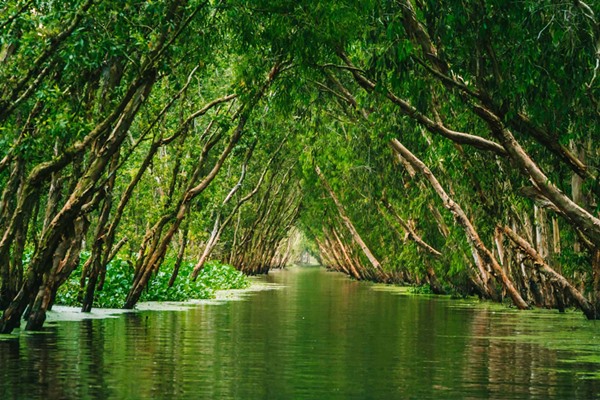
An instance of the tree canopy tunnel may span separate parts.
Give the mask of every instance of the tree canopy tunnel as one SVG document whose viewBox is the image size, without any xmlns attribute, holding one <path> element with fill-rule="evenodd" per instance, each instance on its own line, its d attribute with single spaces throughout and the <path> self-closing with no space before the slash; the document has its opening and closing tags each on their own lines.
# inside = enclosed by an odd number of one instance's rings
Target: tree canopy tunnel
<svg viewBox="0 0 600 400">
<path fill-rule="evenodd" d="M 81 0 L 71 2 L 15 0 L 0 5 L 0 310 L 0 332 L 11 332 L 25 316 L 27 329 L 40 329 L 58 290 L 74 272 L 80 274 L 82 308 L 89 312 L 96 292 L 106 286 L 106 267 L 115 258 L 127 260 L 131 282 L 125 306 L 131 309 L 155 274 L 166 264 L 173 265 L 172 279 L 194 279 L 206 261 L 217 257 L 252 275 L 283 265 L 293 258 L 294 241 L 303 234 L 308 248 L 323 264 L 358 279 L 428 285 L 434 293 L 475 294 L 483 298 L 510 302 L 517 307 L 580 308 L 589 319 L 597 319 L 600 308 L 599 129 L 600 11 L 583 1 L 551 4 L 541 1 L 472 3 L 449 1 L 332 1 L 328 2 L 163 0 L 134 2 Z M 194 263 L 192 276 L 178 276 L 182 262 Z"/>
</svg>

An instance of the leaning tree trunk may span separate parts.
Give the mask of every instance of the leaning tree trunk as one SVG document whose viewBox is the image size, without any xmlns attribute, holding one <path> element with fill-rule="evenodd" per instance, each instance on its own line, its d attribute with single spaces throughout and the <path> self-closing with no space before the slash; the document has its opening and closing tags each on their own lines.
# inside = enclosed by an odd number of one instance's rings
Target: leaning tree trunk
<svg viewBox="0 0 600 400">
<path fill-rule="evenodd" d="M 246 118 L 242 118 L 239 123 L 228 144 L 211 170 L 198 185 L 191 188 L 184 193 L 180 201 L 174 214 L 174 220 L 164 236 L 158 235 L 155 240 L 150 253 L 138 269 L 124 306 L 125 309 L 132 309 L 138 301 L 151 276 L 152 272 L 157 270 L 165 255 L 173 236 L 177 231 L 188 212 L 192 201 L 195 197 L 204 191 L 217 175 L 226 159 L 237 143 L 242 134 L 242 130 L 246 122 Z"/>
<path fill-rule="evenodd" d="M 40 287 L 27 316 L 27 321 L 26 330 L 41 330 L 46 317 L 46 311 L 52 306 L 57 290 L 68 278 L 72 272 L 79 264 L 82 242 L 89 225 L 85 218 L 81 217 L 75 221 L 73 228 L 69 230 L 69 233 L 59 245 L 52 259 L 52 268 L 50 272 L 44 275 L 44 281 Z"/>
<path fill-rule="evenodd" d="M 535 267 L 539 269 L 539 271 L 546 275 L 557 284 L 560 288 L 568 293 L 584 313 L 588 319 L 598 319 L 600 314 L 596 312 L 596 307 L 587 300 L 583 294 L 572 285 L 565 277 L 558 273 L 546 263 L 540 253 L 524 239 L 507 226 L 503 226 L 502 229 L 515 244 L 525 252 L 526 256 L 532 260 Z"/>
<path fill-rule="evenodd" d="M 40 330 L 44 321 L 46 309 L 50 304 L 48 293 L 52 296 L 52 287 L 46 288 L 44 293 L 37 295 L 44 300 L 34 302 L 32 296 L 37 287 L 40 292 L 44 285 L 44 278 L 52 270 L 54 257 L 56 257 L 64 237 L 64 232 L 73 229 L 75 219 L 84 208 L 93 209 L 93 196 L 97 190 L 96 185 L 108 164 L 120 147 L 140 107 L 152 88 L 155 78 L 152 73 L 148 83 L 141 88 L 125 109 L 124 113 L 110 135 L 97 151 L 96 157 L 87 169 L 86 173 L 78 181 L 69 198 L 63 207 L 49 224 L 40 241 L 40 245 L 31 262 L 29 268 L 33 273 L 29 275 L 30 282 L 28 284 L 29 293 L 20 299 L 10 314 L 4 313 L 2 321 L 2 328 L 12 329 L 11 325 L 22 315 L 28 302 L 32 302 L 33 316 L 28 320 L 27 330 Z"/>
<path fill-rule="evenodd" d="M 381 201 L 384 206 L 388 211 L 393 218 L 407 231 L 408 237 L 412 240 L 422 249 L 428 254 L 435 258 L 438 258 L 442 256 L 442 253 L 427 243 L 412 229 L 408 223 L 401 218 L 393 207 L 386 198 L 382 198 Z"/>
<path fill-rule="evenodd" d="M 0 201 L 0 227 L 4 227 L 12 214 L 16 206 L 14 196 L 15 193 L 19 193 L 23 185 L 24 165 L 23 161 L 20 157 L 15 160 L 14 165 L 3 192 Z M 8 305 L 17 292 L 16 290 L 21 283 L 12 279 L 16 276 L 13 271 L 15 267 L 11 261 L 11 254 L 8 252 L 2 252 L 0 259 L 0 310 L 4 310 Z M 24 246 L 24 237 L 15 238 L 18 242 L 22 241 Z M 15 256 L 13 251 L 12 257 Z"/>
<path fill-rule="evenodd" d="M 93 161 L 88 168 L 85 175 L 80 179 L 67 201 L 50 223 L 40 239 L 39 245 L 31 261 L 26 278 L 18 293 L 4 313 L 0 322 L 0 333 L 9 333 L 16 327 L 27 306 L 33 299 L 43 281 L 43 275 L 49 272 L 52 266 L 51 260 L 63 236 L 63 232 L 68 229 L 97 190 L 96 185 L 113 155 L 119 148 L 125 138 L 129 128 L 140 107 L 148 95 L 156 78 L 155 74 L 151 71 L 144 76 L 143 83 L 137 90 L 123 110 L 123 114 Z M 31 201 L 32 197 L 26 194 L 24 198 Z"/>
<path fill-rule="evenodd" d="M 387 211 L 394 219 L 406 232 L 406 236 L 417 244 L 417 246 L 426 252 L 430 256 L 438 260 L 442 255 L 442 253 L 424 241 L 412 228 L 409 223 L 404 220 L 396 211 L 388 200 L 384 196 L 381 201 Z M 425 260 L 426 268 L 426 273 L 430 287 L 433 293 L 438 294 L 445 294 L 445 291 L 438 279 L 434 269 L 430 264 L 429 260 Z M 398 237 L 402 236 L 398 230 L 395 225 L 391 225 L 392 229 L 396 232 Z M 381 210 L 381 207 L 377 208 Z"/>
<path fill-rule="evenodd" d="M 593 305 L 595 312 L 595 319 L 600 319 L 600 247 L 593 250 L 592 268 L 593 280 Z"/>
<path fill-rule="evenodd" d="M 501 266 L 490 251 L 481 240 L 475 228 L 461 207 L 452 199 L 448 195 L 426 165 L 401 144 L 398 140 L 395 139 L 390 142 L 393 150 L 399 153 L 417 170 L 427 179 L 442 201 L 444 205 L 453 215 L 455 219 L 463 228 L 469 241 L 472 245 L 477 255 L 484 261 L 491 266 L 497 278 L 509 294 L 515 305 L 520 309 L 528 309 L 529 305 L 525 302 Z"/>
<path fill-rule="evenodd" d="M 120 154 L 118 151 L 112 158 L 110 172 L 110 177 L 105 188 L 104 195 L 104 203 L 98 219 L 90 256 L 83 267 L 82 276 L 82 281 L 87 277 L 87 285 L 82 303 L 82 312 L 90 312 L 91 310 L 98 278 L 101 272 L 101 259 L 105 245 L 107 225 L 112 207 L 112 200 L 113 190 L 116 178 L 116 173 L 119 163 Z"/>
<path fill-rule="evenodd" d="M 567 221 L 589 238 L 596 247 L 600 247 L 600 220 L 582 207 L 577 204 L 554 185 L 551 181 L 518 142 L 515 138 L 511 131 L 507 128 L 499 117 L 483 106 L 476 106 L 475 111 L 488 125 L 494 136 L 500 141 L 519 170 L 535 184 L 536 188 L 562 212 L 567 217 Z"/>
<path fill-rule="evenodd" d="M 343 206 L 332 189 L 318 165 L 315 165 L 315 171 L 331 198 L 335 204 L 341 219 L 355 241 L 367 258 L 375 270 L 379 273 L 384 274 L 380 263 L 373 254 L 360 235 L 347 215 Z"/>
<path fill-rule="evenodd" d="M 342 241 L 340 237 L 334 228 L 332 228 L 331 231 L 339 249 L 341 250 L 345 263 L 348 269 L 349 270 L 345 271 L 358 280 L 362 280 L 363 277 L 355 265 Z M 343 267 L 344 263 L 341 264 Z"/>
</svg>

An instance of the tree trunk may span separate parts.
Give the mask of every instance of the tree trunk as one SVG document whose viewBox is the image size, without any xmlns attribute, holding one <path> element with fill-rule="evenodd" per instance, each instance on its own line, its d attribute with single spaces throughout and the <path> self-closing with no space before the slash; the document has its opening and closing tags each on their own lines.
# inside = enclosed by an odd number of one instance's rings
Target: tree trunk
<svg viewBox="0 0 600 400">
<path fill-rule="evenodd" d="M 435 271 L 432 266 L 428 264 L 426 267 L 426 271 L 429 284 L 430 288 L 434 294 L 441 295 L 446 294 L 446 292 L 443 287 L 439 281 L 435 272 Z"/>
<path fill-rule="evenodd" d="M 332 233 L 338 246 L 342 252 L 344 259 L 348 269 L 347 272 L 351 274 L 355 279 L 359 280 L 363 279 L 363 277 L 356 268 L 347 251 L 335 229 L 332 229 Z"/>
<path fill-rule="evenodd" d="M 534 162 L 517 141 L 510 130 L 505 127 L 500 118 L 484 107 L 480 106 L 475 106 L 475 111 L 488 125 L 493 134 L 502 144 L 521 172 L 533 182 L 538 190 L 563 213 L 574 228 L 579 229 L 596 247 L 600 247 L 600 220 L 572 200 L 557 188 L 543 172 L 539 166 Z"/>
<path fill-rule="evenodd" d="M 600 319 L 600 248 L 596 248 L 592 253 L 592 264 L 593 286 L 593 307 L 595 312 L 594 319 Z"/>
<path fill-rule="evenodd" d="M 112 194 L 116 178 L 116 171 L 119 165 L 120 153 L 118 150 L 117 153 L 113 156 L 109 173 L 110 177 L 103 191 L 104 203 L 98 220 L 94 237 L 95 237 L 90 256 L 83 268 L 82 273 L 82 288 L 86 274 L 88 279 L 84 297 L 82 303 L 82 312 L 91 312 L 97 282 L 101 273 L 102 263 L 102 257 L 104 248 L 108 243 L 105 242 L 107 238 L 107 225 L 112 207 Z"/>
<path fill-rule="evenodd" d="M 52 259 L 52 267 L 50 271 L 44 275 L 44 281 L 39 289 L 27 318 L 26 330 L 38 331 L 42 329 L 46 316 L 46 311 L 52 306 L 57 290 L 68 278 L 72 272 L 79 264 L 82 241 L 87 231 L 89 224 L 84 217 L 80 217 L 75 222 L 73 228 L 68 231 L 63 240 L 58 247 Z"/>
<path fill-rule="evenodd" d="M 315 165 L 315 170 L 325 188 L 334 202 L 339 213 L 340 217 L 350 233 L 353 239 L 357 244 L 368 259 L 375 270 L 382 273 L 381 265 L 363 240 L 346 214 L 342 205 L 330 186 L 318 165 Z"/>
<path fill-rule="evenodd" d="M 409 238 L 415 242 L 418 246 L 427 252 L 427 253 L 435 258 L 438 258 L 442 256 L 442 253 L 431 246 L 427 243 L 410 227 L 408 223 L 401 218 L 386 198 L 381 199 L 383 205 L 399 224 L 407 231 Z"/>
<path fill-rule="evenodd" d="M 525 302 L 493 255 L 483 243 L 474 227 L 460 206 L 450 198 L 435 177 L 422 161 L 416 157 L 397 140 L 393 139 L 390 144 L 394 150 L 399 153 L 418 171 L 427 179 L 443 202 L 444 206 L 451 211 L 456 220 L 463 228 L 469 241 L 472 245 L 477 255 L 485 262 L 491 266 L 497 278 L 509 294 L 515 306 L 521 309 L 528 309 L 529 305 Z"/>
<path fill-rule="evenodd" d="M 535 267 L 554 281 L 564 290 L 570 295 L 584 313 L 588 319 L 598 319 L 599 315 L 597 315 L 595 308 L 566 278 L 559 274 L 546 263 L 539 253 L 529 243 L 510 228 L 506 226 L 501 227 L 511 240 L 524 251 L 527 256 L 533 261 Z"/>
<path fill-rule="evenodd" d="M 14 199 L 14 194 L 19 192 L 23 184 L 24 164 L 20 157 L 15 162 L 12 170 L 5 187 L 0 200 L 0 227 L 5 227 L 16 206 Z M 7 251 L 0 253 L 0 310 L 4 310 L 17 293 L 20 283 L 15 280 L 19 276 L 13 272 L 19 266 L 11 262 L 11 254 Z M 22 234 L 20 237 L 15 237 L 15 243 L 22 243 L 24 247 L 24 238 Z M 24 224 L 20 224 L 21 229 Z M 14 261 L 14 253 L 12 256 Z"/>
<path fill-rule="evenodd" d="M 69 228 L 82 210 L 85 204 L 89 202 L 97 189 L 95 186 L 112 156 L 119 148 L 126 136 L 128 130 L 141 105 L 148 95 L 154 83 L 156 76 L 151 72 L 146 77 L 145 84 L 140 87 L 123 110 L 123 114 L 113 129 L 111 134 L 103 144 L 102 150 L 92 162 L 84 175 L 77 183 L 69 198 L 61 209 L 51 221 L 40 239 L 39 245 L 30 263 L 29 271 L 19 293 L 6 310 L 0 320 L 0 332 L 9 333 L 17 326 L 21 317 L 27 306 L 33 299 L 43 282 L 43 276 L 50 270 L 52 263 L 47 260 L 51 260 L 60 242 L 64 232 Z M 26 194 L 23 201 L 34 199 Z"/>
<path fill-rule="evenodd" d="M 187 214 L 192 200 L 205 190 L 217 175 L 229 155 L 241 137 L 252 106 L 247 111 L 241 115 L 238 124 L 233 133 L 227 145 L 221 154 L 210 172 L 204 178 L 201 182 L 194 186 L 195 182 L 192 180 L 188 189 L 184 192 L 174 213 L 175 219 L 163 238 L 158 235 L 156 244 L 134 276 L 134 282 L 128 294 L 124 307 L 126 309 L 132 309 L 139 299 L 151 276 L 151 273 L 157 270 L 165 255 L 169 244 L 173 236 L 178 229 L 181 223 Z M 216 143 L 209 142 L 202 153 L 206 154 Z M 200 169 L 195 169 L 199 173 Z"/>
</svg>

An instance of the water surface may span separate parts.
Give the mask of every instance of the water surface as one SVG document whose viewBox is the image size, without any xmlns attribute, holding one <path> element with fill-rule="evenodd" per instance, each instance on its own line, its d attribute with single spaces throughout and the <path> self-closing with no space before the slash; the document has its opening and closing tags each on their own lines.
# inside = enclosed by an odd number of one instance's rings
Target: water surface
<svg viewBox="0 0 600 400">
<path fill-rule="evenodd" d="M 181 399 L 382 399 L 458 398 L 463 399 L 600 398 L 600 324 L 586 321 L 579 313 L 558 314 L 552 311 L 518 312 L 495 305 L 410 295 L 389 287 L 351 281 L 342 275 L 317 268 L 293 268 L 287 271 L 272 273 L 260 280 L 282 285 L 281 289 L 249 293 L 243 300 L 195 306 L 185 311 L 144 311 L 122 315 L 117 318 L 54 322 L 42 333 L 26 333 L 0 338 L 0 399 L 125 399 L 148 398 Z"/>
</svg>

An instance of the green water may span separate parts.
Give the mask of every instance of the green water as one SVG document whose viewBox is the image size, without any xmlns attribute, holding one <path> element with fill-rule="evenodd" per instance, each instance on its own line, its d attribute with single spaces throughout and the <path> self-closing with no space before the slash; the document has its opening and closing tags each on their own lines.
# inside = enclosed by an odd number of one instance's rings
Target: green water
<svg viewBox="0 0 600 400">
<path fill-rule="evenodd" d="M 281 289 L 249 293 L 243 300 L 195 306 L 186 311 L 144 311 L 107 319 L 54 322 L 41 334 L 22 334 L 0 339 L 0 399 L 72 399 L 95 398 L 127 399 L 146 398 L 181 399 L 423 399 L 599 398 L 600 387 L 600 324 L 586 321 L 579 313 L 559 314 L 553 311 L 517 312 L 499 306 L 410 295 L 387 287 L 355 282 L 342 276 L 316 268 L 295 268 L 288 271 L 272 273 L 261 280 L 284 285 Z"/>
</svg>

